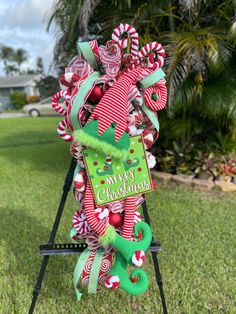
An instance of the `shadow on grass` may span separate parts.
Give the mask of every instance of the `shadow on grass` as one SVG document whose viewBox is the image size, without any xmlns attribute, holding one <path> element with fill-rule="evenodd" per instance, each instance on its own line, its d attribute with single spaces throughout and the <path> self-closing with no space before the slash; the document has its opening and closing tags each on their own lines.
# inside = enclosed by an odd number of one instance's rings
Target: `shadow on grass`
<svg viewBox="0 0 236 314">
<path fill-rule="evenodd" d="M 41 130 L 43 131 L 25 132 L 19 133 L 13 136 L 4 137 L 0 143 L 0 153 L 2 158 L 3 156 L 6 160 L 16 164 L 26 162 L 29 166 L 30 170 L 34 170 L 46 172 L 59 172 L 63 169 L 69 165 L 71 158 L 69 151 L 69 145 L 62 140 L 59 139 L 48 132 Z"/>
<path fill-rule="evenodd" d="M 14 280 L 22 281 L 22 276 L 30 291 L 32 291 L 38 275 L 43 257 L 38 256 L 38 249 L 39 245 L 48 241 L 50 234 L 50 230 L 44 226 L 42 224 L 39 220 L 26 214 L 23 210 L 18 210 L 16 211 L 9 208 L 0 208 L 0 235 L 2 246 L 7 254 L 7 256 L 3 259 L 8 261 L 8 264 L 4 266 L 5 271 L 13 276 L 11 285 L 14 285 Z M 75 266 L 70 261 L 70 260 L 63 256 L 57 257 L 52 256 L 49 261 L 48 269 L 50 270 L 45 276 L 45 281 L 50 275 L 50 289 L 47 289 L 47 294 L 43 296 L 49 298 L 56 296 L 58 292 L 57 287 L 62 285 L 63 277 L 59 275 L 62 269 L 70 269 Z"/>
<path fill-rule="evenodd" d="M 16 131 L 13 133 L 8 133 L 6 129 L 6 135 L 1 137 L 0 145 L 0 149 L 3 148 L 12 148 L 31 145 L 37 145 L 42 144 L 55 143 L 60 141 L 60 139 L 56 132 L 50 132 L 50 130 L 45 130 L 41 129 L 43 130 L 25 131 Z"/>
</svg>

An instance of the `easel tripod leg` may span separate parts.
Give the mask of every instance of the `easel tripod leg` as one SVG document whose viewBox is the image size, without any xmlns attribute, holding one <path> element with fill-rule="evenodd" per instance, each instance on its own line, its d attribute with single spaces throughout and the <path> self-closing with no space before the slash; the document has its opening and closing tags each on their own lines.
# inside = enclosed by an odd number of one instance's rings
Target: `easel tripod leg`
<svg viewBox="0 0 236 314">
<path fill-rule="evenodd" d="M 50 237 L 48 243 L 54 243 L 54 242 L 59 225 L 63 210 L 66 202 L 67 196 L 72 184 L 74 171 L 76 166 L 76 159 L 72 158 L 72 160 L 68 171 L 65 180 L 63 188 L 63 192 L 57 212 L 54 222 Z M 49 255 L 45 256 L 44 257 L 41 266 L 39 274 L 33 292 L 33 297 L 31 303 L 30 309 L 29 310 L 29 314 L 33 314 L 36 302 L 41 290 L 42 283 L 48 263 L 49 259 Z"/>
<path fill-rule="evenodd" d="M 49 260 L 49 256 L 44 256 L 41 267 L 37 280 L 36 284 L 35 284 L 33 292 L 33 296 L 31 304 L 29 311 L 29 314 L 33 314 L 36 302 L 41 290 L 42 283 L 44 276 L 48 263 Z"/>
<path fill-rule="evenodd" d="M 165 298 L 163 287 L 162 277 L 160 271 L 157 255 L 157 253 L 156 252 L 152 252 L 152 258 L 154 266 L 155 273 L 156 279 L 157 284 L 159 289 L 162 305 L 163 310 L 163 314 L 168 314 Z M 146 201 L 144 201 L 142 205 L 144 217 L 145 222 L 149 224 L 150 226 L 150 218 L 148 213 Z"/>
<path fill-rule="evenodd" d="M 156 252 L 152 252 L 152 258 L 154 266 L 156 279 L 157 285 L 158 285 L 161 299 L 163 311 L 163 314 L 167 314 L 167 308 L 165 298 L 163 287 L 163 284 L 158 261 L 157 254 Z"/>
</svg>

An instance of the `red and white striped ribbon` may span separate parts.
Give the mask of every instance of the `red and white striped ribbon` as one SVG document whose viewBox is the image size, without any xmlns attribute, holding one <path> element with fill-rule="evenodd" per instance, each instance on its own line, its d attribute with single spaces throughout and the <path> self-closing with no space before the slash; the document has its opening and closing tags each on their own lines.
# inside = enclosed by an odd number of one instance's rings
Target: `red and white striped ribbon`
<svg viewBox="0 0 236 314">
<path fill-rule="evenodd" d="M 89 41 L 89 44 L 93 52 L 98 63 L 100 63 L 100 59 L 98 49 L 99 48 L 98 45 L 97 40 L 91 40 L 93 41 Z"/>
<path fill-rule="evenodd" d="M 93 68 L 84 60 L 77 56 L 70 61 L 70 62 L 68 66 L 65 70 L 65 73 L 74 73 L 81 78 L 82 77 L 87 74 L 91 74 L 93 72 Z"/>
<path fill-rule="evenodd" d="M 125 209 L 124 212 L 124 219 L 122 231 L 122 236 L 126 239 L 131 239 L 133 231 L 135 214 L 136 206 L 136 198 L 135 196 L 133 197 L 129 197 L 125 199 L 124 204 Z"/>
<path fill-rule="evenodd" d="M 72 135 L 68 135 L 65 130 L 67 125 L 66 123 L 66 119 L 62 120 L 59 124 L 59 125 L 57 129 L 57 131 L 59 135 L 64 141 L 71 142 L 73 140 L 73 136 Z"/>
<path fill-rule="evenodd" d="M 146 104 L 150 109 L 154 111 L 160 110 L 164 109 L 167 102 L 167 92 L 166 81 L 165 79 L 161 79 L 154 85 L 145 90 L 144 91 L 144 100 Z M 157 95 L 157 100 L 153 100 L 152 97 L 153 93 Z"/>
<path fill-rule="evenodd" d="M 151 69 L 154 70 L 163 66 L 164 62 L 165 55 L 165 51 L 162 46 L 162 45 L 157 42 L 151 42 L 141 48 L 138 55 L 141 60 L 141 64 L 146 66 Z M 157 53 L 157 59 L 156 61 L 156 57 L 155 53 Z M 146 58 L 146 63 L 145 61 Z"/>
<path fill-rule="evenodd" d="M 127 128 L 127 124 L 126 119 L 128 111 L 127 105 L 127 101 L 128 95 L 130 88 L 134 82 L 138 80 L 143 72 L 143 69 L 139 67 L 140 68 L 133 69 L 129 72 L 122 75 L 114 85 L 105 93 L 103 97 L 94 110 L 88 121 L 88 122 L 94 119 L 98 119 L 98 133 L 99 137 L 114 121 L 116 124 L 115 130 L 116 132 L 115 140 L 118 141 Z"/>
<path fill-rule="evenodd" d="M 87 184 L 85 194 L 84 206 L 84 210 L 86 215 L 87 220 L 90 226 L 94 231 L 100 235 L 106 234 L 105 233 L 107 227 L 107 224 L 99 220 L 99 219 L 95 213 L 95 209 L 94 200 L 91 187 L 89 180 L 87 180 Z"/>
<path fill-rule="evenodd" d="M 126 38 L 120 39 L 121 35 L 125 33 L 129 34 L 131 39 L 131 54 L 133 57 L 137 57 L 138 55 L 139 43 L 138 34 L 135 29 L 135 28 L 128 24 L 121 23 L 113 32 L 112 37 L 112 39 L 120 45 L 123 49 L 127 47 L 128 45 L 128 38 Z"/>
<path fill-rule="evenodd" d="M 129 101 L 136 100 L 134 101 L 138 103 L 141 107 L 142 103 L 142 96 L 136 84 L 133 84 L 130 88 L 128 96 L 128 99 Z"/>
<path fill-rule="evenodd" d="M 59 100 L 62 98 L 64 98 L 68 106 L 68 101 L 70 100 L 70 96 L 71 97 L 69 92 L 62 90 L 52 96 L 52 100 L 51 104 L 52 108 L 60 114 L 66 116 L 66 109 L 65 109 L 59 104 Z"/>
<path fill-rule="evenodd" d="M 108 42 L 106 46 L 100 46 L 99 49 L 99 53 L 100 59 L 105 70 L 105 74 L 107 75 L 109 79 L 113 79 L 117 76 L 120 69 L 121 63 L 121 53 L 120 49 L 116 44 L 109 42 Z"/>
</svg>

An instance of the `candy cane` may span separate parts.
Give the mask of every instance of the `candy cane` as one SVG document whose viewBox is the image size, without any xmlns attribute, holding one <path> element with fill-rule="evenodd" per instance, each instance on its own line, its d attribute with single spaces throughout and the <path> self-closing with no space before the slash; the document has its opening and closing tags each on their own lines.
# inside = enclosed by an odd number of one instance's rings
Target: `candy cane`
<svg viewBox="0 0 236 314">
<path fill-rule="evenodd" d="M 146 45 L 140 50 L 138 56 L 141 60 L 146 57 L 147 57 L 147 62 L 146 66 L 153 69 L 154 70 L 163 66 L 164 62 L 165 55 L 165 51 L 162 46 L 162 45 L 157 42 L 151 42 Z M 157 60 L 155 60 L 155 54 L 152 52 L 156 52 L 158 55 Z"/>
<path fill-rule="evenodd" d="M 130 35 L 131 41 L 131 54 L 133 57 L 137 57 L 138 55 L 139 43 L 138 34 L 135 29 L 135 28 L 129 25 L 130 24 L 125 24 L 121 23 L 113 32 L 112 37 L 112 39 L 120 45 L 123 49 L 127 47 L 128 45 L 128 38 L 126 38 L 120 39 L 121 35 L 126 32 Z"/>
<path fill-rule="evenodd" d="M 60 122 L 58 127 L 57 130 L 58 133 L 62 139 L 68 142 L 71 142 L 73 140 L 73 136 L 72 135 L 68 135 L 65 131 L 66 125 L 67 127 L 66 119 L 65 119 Z"/>
<path fill-rule="evenodd" d="M 52 102 L 51 104 L 52 108 L 60 114 L 66 116 L 66 112 L 67 112 L 59 103 L 59 99 L 63 98 L 68 102 L 70 98 L 70 94 L 66 91 L 62 90 L 52 96 Z"/>
</svg>

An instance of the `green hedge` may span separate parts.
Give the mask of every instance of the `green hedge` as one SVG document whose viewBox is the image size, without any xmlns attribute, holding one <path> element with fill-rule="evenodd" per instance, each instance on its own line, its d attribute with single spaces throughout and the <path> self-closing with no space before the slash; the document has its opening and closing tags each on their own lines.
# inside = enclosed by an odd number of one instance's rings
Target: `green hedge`
<svg viewBox="0 0 236 314">
<path fill-rule="evenodd" d="M 25 105 L 27 104 L 27 98 L 25 93 L 20 91 L 15 91 L 17 92 L 12 92 L 10 95 L 10 100 L 11 104 L 15 106 L 16 109 L 20 109 Z"/>
</svg>

